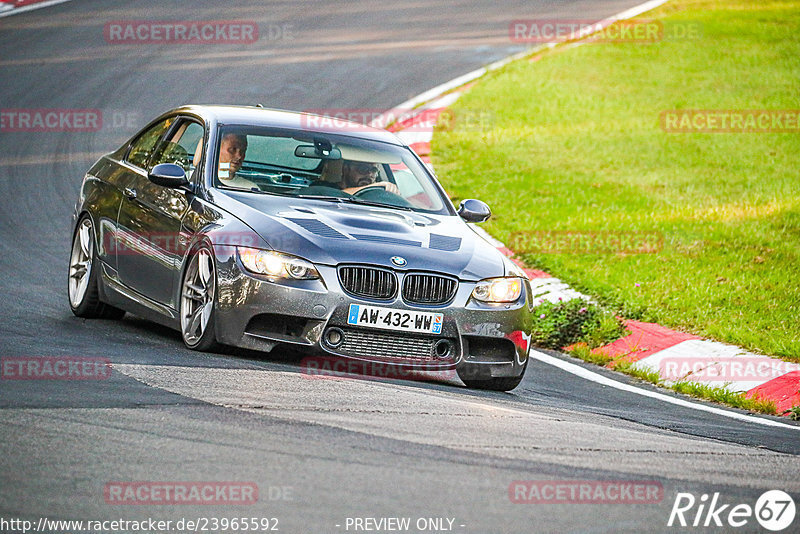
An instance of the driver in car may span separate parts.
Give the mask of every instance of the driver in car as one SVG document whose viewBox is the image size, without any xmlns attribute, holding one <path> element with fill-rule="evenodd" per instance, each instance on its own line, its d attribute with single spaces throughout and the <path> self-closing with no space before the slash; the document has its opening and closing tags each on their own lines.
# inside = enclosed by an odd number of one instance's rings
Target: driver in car
<svg viewBox="0 0 800 534">
<path fill-rule="evenodd" d="M 376 181 L 380 171 L 380 167 L 378 163 L 363 162 L 348 160 L 344 160 L 342 164 L 342 190 L 347 193 L 352 195 L 363 189 L 370 187 L 376 188 L 381 187 L 387 191 L 395 194 L 399 193 L 396 184 L 386 181 Z"/>
<path fill-rule="evenodd" d="M 247 148 L 247 136 L 235 133 L 227 133 L 222 138 L 220 144 L 220 151 L 218 176 L 221 183 L 226 186 L 247 189 L 259 188 L 254 182 L 235 174 L 241 169 L 244 160 Z"/>
</svg>

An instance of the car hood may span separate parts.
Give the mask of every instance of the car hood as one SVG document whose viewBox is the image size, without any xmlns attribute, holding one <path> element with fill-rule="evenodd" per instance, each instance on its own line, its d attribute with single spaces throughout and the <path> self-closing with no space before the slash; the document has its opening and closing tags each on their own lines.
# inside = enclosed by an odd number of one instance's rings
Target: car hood
<svg viewBox="0 0 800 534">
<path fill-rule="evenodd" d="M 476 280 L 505 275 L 504 257 L 457 216 L 439 215 L 329 201 L 214 190 L 213 202 L 233 214 L 256 232 L 273 249 L 302 257 L 318 264 L 334 266 L 345 263 L 357 263 L 399 268 L 390 261 L 395 256 L 401 256 L 408 263 L 401 269 L 433 271 L 454 275 L 463 280 Z"/>
</svg>

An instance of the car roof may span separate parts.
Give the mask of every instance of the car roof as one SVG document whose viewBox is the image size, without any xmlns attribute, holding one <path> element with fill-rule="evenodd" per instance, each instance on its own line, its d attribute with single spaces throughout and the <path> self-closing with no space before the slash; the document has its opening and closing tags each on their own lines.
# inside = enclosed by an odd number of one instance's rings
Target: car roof
<svg viewBox="0 0 800 534">
<path fill-rule="evenodd" d="M 306 132 L 335 134 L 383 142 L 404 146 L 406 145 L 394 134 L 385 130 L 350 121 L 313 114 L 251 106 L 219 105 L 186 105 L 171 111 L 170 113 L 181 112 L 197 114 L 212 123 L 223 124 L 250 125 L 255 126 L 301 130 Z"/>
</svg>

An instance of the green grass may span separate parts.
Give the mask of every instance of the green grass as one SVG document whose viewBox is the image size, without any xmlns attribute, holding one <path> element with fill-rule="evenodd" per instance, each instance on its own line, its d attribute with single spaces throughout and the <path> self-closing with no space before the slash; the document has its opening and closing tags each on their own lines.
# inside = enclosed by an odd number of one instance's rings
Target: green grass
<svg viewBox="0 0 800 534">
<path fill-rule="evenodd" d="M 719 403 L 746 410 L 774 415 L 778 412 L 774 401 L 758 398 L 754 398 L 746 397 L 744 393 L 740 392 L 733 392 L 721 387 L 713 387 L 706 384 L 701 384 L 693 382 L 677 382 L 669 387 L 679 393 L 713 401 Z"/>
<path fill-rule="evenodd" d="M 601 351 L 595 352 L 585 343 L 577 343 L 568 350 L 569 353 L 578 358 L 587 362 L 602 366 L 606 366 L 614 359 Z"/>
<path fill-rule="evenodd" d="M 659 113 L 675 109 L 800 109 L 800 0 L 720 1 L 678 0 L 640 18 L 663 17 L 667 22 L 700 24 L 701 36 L 694 39 L 671 39 L 652 44 L 593 44 L 576 47 L 558 47 L 542 54 L 538 61 L 519 60 L 485 77 L 453 106 L 453 116 L 482 113 L 491 117 L 487 128 L 460 127 L 435 132 L 432 159 L 443 184 L 454 199 L 479 197 L 491 206 L 495 215 L 483 227 L 511 246 L 514 233 L 550 230 L 590 232 L 656 232 L 664 235 L 663 248 L 656 254 L 522 254 L 525 263 L 546 270 L 627 317 L 654 322 L 792 361 L 800 361 L 800 134 L 730 134 L 666 133 L 659 127 Z"/>
<path fill-rule="evenodd" d="M 664 384 L 658 372 L 659 371 L 649 370 L 645 368 L 633 367 L 632 362 L 626 361 L 622 361 L 620 362 L 615 362 L 614 369 L 658 386 L 664 387 Z"/>
<path fill-rule="evenodd" d="M 527 331 L 531 332 L 531 342 L 538 347 L 559 350 L 572 344 L 581 343 L 591 348 L 603 346 L 627 334 L 623 324 L 611 311 L 580 299 L 574 299 L 557 303 L 543 302 L 533 309 Z"/>
</svg>

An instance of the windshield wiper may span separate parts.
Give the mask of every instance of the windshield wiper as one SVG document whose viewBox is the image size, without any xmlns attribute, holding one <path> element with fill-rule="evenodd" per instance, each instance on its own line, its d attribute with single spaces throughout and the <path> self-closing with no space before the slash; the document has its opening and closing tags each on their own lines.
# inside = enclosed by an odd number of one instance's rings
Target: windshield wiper
<svg viewBox="0 0 800 534">
<path fill-rule="evenodd" d="M 218 189 L 234 191 L 246 192 L 255 193 L 266 193 L 266 192 L 257 187 L 252 188 L 248 188 L 235 186 L 231 186 L 222 184 L 221 186 L 217 186 Z"/>
<path fill-rule="evenodd" d="M 383 203 L 368 201 L 359 198 L 353 197 L 338 197 L 344 202 L 355 203 L 357 204 L 370 206 L 390 208 L 394 208 L 409 211 L 415 211 L 410 207 Z"/>
<path fill-rule="evenodd" d="M 343 197 L 339 197 L 323 195 L 290 194 L 289 194 L 288 196 L 292 196 L 298 198 L 310 199 L 337 202 L 343 202 L 349 199 Z"/>
<path fill-rule="evenodd" d="M 353 197 L 345 197 L 321 195 L 309 195 L 299 194 L 297 195 L 288 195 L 298 198 L 321 200 L 339 203 L 352 203 L 362 205 L 387 208 L 392 208 L 409 211 L 415 211 L 411 207 L 368 201 Z"/>
</svg>

